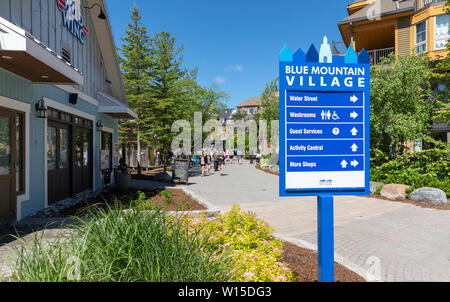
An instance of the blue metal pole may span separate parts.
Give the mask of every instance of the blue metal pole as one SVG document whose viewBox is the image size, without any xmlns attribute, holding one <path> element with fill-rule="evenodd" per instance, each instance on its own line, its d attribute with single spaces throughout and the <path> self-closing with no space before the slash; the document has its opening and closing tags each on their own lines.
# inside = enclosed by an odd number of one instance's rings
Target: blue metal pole
<svg viewBox="0 0 450 302">
<path fill-rule="evenodd" d="M 334 282 L 334 212 L 333 214 L 334 203 L 333 196 L 318 196 L 318 266 L 318 276 L 319 282 Z"/>
</svg>

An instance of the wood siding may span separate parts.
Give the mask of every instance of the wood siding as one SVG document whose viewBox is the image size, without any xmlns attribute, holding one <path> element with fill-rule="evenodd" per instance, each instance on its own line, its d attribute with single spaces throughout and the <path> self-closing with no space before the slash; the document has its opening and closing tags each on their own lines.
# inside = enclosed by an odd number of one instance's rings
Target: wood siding
<svg viewBox="0 0 450 302">
<path fill-rule="evenodd" d="M 89 31 L 84 45 L 71 34 L 63 25 L 62 14 L 57 7 L 57 0 L 0 0 L 0 16 L 22 28 L 35 37 L 59 55 L 62 55 L 62 47 L 70 48 L 72 64 L 84 75 L 84 85 L 75 87 L 86 94 L 97 99 L 97 92 L 101 91 L 111 95 L 110 85 L 106 81 L 106 72 L 95 32 L 88 11 L 83 11 L 83 20 Z"/>
<path fill-rule="evenodd" d="M 409 56 L 413 47 L 411 47 L 410 32 L 411 20 L 410 16 L 406 16 L 408 17 L 399 18 L 398 21 L 398 25 L 397 30 L 398 28 L 397 39 L 396 43 L 397 45 L 397 54 L 401 56 Z"/>
</svg>

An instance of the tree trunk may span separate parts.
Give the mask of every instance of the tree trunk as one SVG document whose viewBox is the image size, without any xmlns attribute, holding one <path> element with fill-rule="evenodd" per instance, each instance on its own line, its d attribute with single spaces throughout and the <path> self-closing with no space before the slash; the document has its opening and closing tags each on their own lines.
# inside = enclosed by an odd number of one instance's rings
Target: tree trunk
<svg viewBox="0 0 450 302">
<path fill-rule="evenodd" d="M 141 172 L 141 151 L 140 134 L 139 127 L 137 127 L 137 163 L 138 173 L 140 176 Z"/>
</svg>

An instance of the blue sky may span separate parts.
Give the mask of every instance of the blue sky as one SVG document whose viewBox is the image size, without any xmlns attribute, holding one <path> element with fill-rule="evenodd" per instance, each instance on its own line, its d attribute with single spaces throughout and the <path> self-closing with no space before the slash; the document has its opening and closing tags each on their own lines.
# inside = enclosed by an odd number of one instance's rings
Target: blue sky
<svg viewBox="0 0 450 302">
<path fill-rule="evenodd" d="M 124 36 L 130 17 L 131 7 L 135 4 L 140 8 L 144 24 L 152 35 L 163 30 L 170 32 L 175 38 L 178 45 L 184 45 L 183 57 L 184 67 L 199 68 L 198 80 L 200 84 L 209 86 L 216 83 L 222 91 L 226 92 L 231 96 L 227 102 L 228 107 L 234 107 L 248 98 L 260 95 L 266 83 L 274 79 L 278 72 L 278 53 L 286 43 L 293 51 L 301 48 L 306 51 L 312 42 L 319 48 L 324 34 L 330 42 L 342 40 L 336 23 L 347 16 L 346 6 L 354 0 L 179 0 L 106 0 L 107 7 L 116 44 L 121 45 L 120 37 Z"/>
</svg>

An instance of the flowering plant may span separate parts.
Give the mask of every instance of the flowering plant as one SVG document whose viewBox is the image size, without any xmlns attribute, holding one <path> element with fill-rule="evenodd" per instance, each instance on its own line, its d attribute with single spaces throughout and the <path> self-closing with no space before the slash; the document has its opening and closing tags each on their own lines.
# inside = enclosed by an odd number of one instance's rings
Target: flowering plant
<svg viewBox="0 0 450 302">
<path fill-rule="evenodd" d="M 286 264 L 281 262 L 283 252 L 282 247 L 282 242 L 272 235 L 273 227 L 257 218 L 255 214 L 242 212 L 239 206 L 234 205 L 229 213 L 221 215 L 215 220 L 208 220 L 203 216 L 192 218 L 188 218 L 188 228 L 190 232 L 200 232 L 217 251 L 216 255 L 210 260 L 213 261 L 223 256 L 227 256 L 231 257 L 232 269 L 231 267 L 230 281 L 237 282 L 290 282 L 295 281 L 295 277 Z"/>
</svg>

